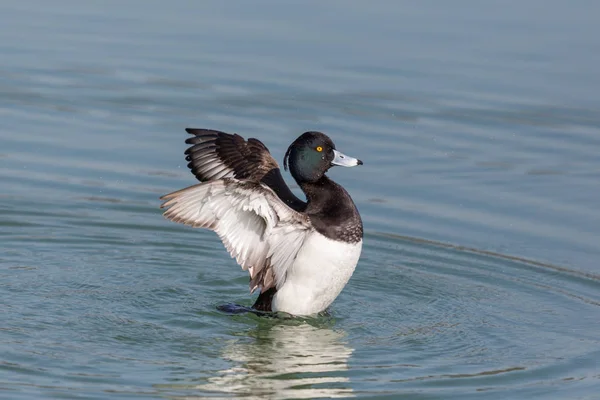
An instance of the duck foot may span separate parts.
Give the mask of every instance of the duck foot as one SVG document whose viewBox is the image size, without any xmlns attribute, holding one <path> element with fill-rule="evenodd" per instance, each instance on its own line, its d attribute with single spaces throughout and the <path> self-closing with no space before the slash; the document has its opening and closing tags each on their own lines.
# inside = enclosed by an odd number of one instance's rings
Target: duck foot
<svg viewBox="0 0 600 400">
<path fill-rule="evenodd" d="M 273 313 L 261 311 L 251 307 L 235 304 L 223 304 L 216 307 L 219 311 L 232 315 L 236 315 L 248 313 L 252 313 L 259 316 L 269 316 Z"/>
</svg>

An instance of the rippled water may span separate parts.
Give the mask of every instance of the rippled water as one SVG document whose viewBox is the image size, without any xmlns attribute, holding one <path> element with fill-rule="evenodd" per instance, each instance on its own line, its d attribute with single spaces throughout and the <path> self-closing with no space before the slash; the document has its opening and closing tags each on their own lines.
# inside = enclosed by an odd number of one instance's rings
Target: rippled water
<svg viewBox="0 0 600 400">
<path fill-rule="evenodd" d="M 597 2 L 455 2 L 442 3 L 280 2 L 85 2 L 4 1 L 0 11 L 0 203 L 0 397 L 12 399 L 67 398 L 317 398 L 321 397 L 597 399 L 600 392 L 600 97 Z M 158 196 L 194 183 L 183 156 L 186 126 L 214 128 L 262 139 L 279 161 L 290 142 L 305 130 L 318 129 L 331 134 L 339 149 L 366 162 L 360 169 L 333 169 L 329 175 L 349 190 L 362 214 L 366 231 L 362 258 L 351 281 L 325 317 L 292 320 L 220 313 L 215 306 L 225 303 L 251 304 L 245 275 L 228 256 L 215 234 L 167 222 L 160 214 Z"/>
</svg>

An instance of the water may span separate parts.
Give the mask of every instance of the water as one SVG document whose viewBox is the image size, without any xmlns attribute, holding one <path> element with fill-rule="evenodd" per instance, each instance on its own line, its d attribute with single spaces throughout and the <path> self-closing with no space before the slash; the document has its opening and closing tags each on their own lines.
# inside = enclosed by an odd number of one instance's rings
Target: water
<svg viewBox="0 0 600 400">
<path fill-rule="evenodd" d="M 39 1 L 3 1 L 0 10 L 0 224 L 0 397 L 10 399 L 71 398 L 309 398 L 332 397 L 496 399 L 600 399 L 600 113 L 598 2 L 375 2 L 201 2 Z M 317 129 L 331 134 L 341 152 L 363 159 L 364 167 L 332 170 L 330 176 L 350 190 L 365 222 L 365 245 L 357 271 L 326 317 L 293 320 L 223 315 L 215 306 L 226 303 L 251 304 L 246 275 L 231 260 L 214 234 L 171 223 L 161 218 L 158 196 L 194 183 L 183 157 L 187 126 L 214 128 L 262 139 L 280 162 L 289 143 L 304 130 Z"/>
</svg>

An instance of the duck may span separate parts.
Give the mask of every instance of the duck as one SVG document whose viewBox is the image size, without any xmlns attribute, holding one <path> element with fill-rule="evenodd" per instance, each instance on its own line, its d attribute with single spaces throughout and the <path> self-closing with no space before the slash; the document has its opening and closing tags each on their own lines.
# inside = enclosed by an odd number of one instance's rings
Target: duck
<svg viewBox="0 0 600 400">
<path fill-rule="evenodd" d="M 251 309 L 261 312 L 277 313 L 281 312 L 296 316 L 309 316 L 326 311 L 349 281 L 360 258 L 363 240 L 363 224 L 358 209 L 346 189 L 329 178 L 326 174 L 332 166 L 353 167 L 364 164 L 361 160 L 342 154 L 326 134 L 316 131 L 306 131 L 290 144 L 283 158 L 284 170 L 288 170 L 307 200 L 299 199 L 285 183 L 278 163 L 260 140 L 210 129 L 187 128 L 186 133 L 193 135 L 184 142 L 190 145 L 185 151 L 187 166 L 200 183 L 162 196 L 162 208 L 166 219 L 196 228 L 204 228 L 215 232 L 232 258 L 249 273 L 251 294 L 258 290 L 259 295 Z"/>
</svg>

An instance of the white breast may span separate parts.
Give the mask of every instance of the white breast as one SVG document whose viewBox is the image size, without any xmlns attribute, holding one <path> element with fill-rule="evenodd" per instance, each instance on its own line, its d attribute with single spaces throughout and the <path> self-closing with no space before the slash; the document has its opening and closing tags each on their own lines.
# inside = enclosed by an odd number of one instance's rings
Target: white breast
<svg viewBox="0 0 600 400">
<path fill-rule="evenodd" d="M 285 282 L 278 290 L 273 299 L 272 307 L 273 311 L 281 311 L 296 315 L 308 315 L 315 314 L 326 309 L 340 293 L 352 275 L 359 259 L 362 247 L 362 241 L 355 243 L 348 243 L 329 239 L 317 232 L 313 232 L 306 239 L 292 267 L 288 269 Z"/>
</svg>

